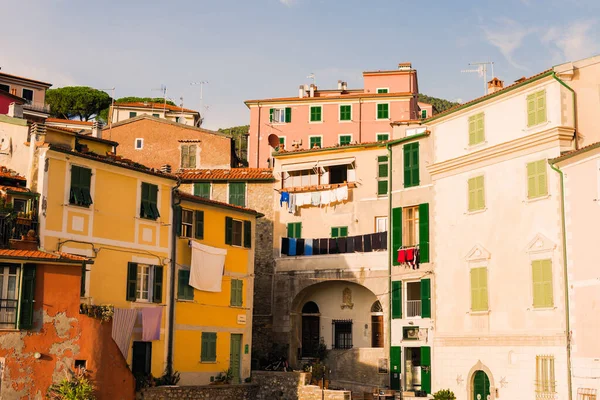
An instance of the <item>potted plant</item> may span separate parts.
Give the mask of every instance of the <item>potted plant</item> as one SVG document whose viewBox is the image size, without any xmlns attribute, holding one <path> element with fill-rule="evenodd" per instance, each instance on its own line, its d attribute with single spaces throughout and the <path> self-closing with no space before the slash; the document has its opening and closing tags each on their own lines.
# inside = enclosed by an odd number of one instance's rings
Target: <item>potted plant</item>
<svg viewBox="0 0 600 400">
<path fill-rule="evenodd" d="M 451 390 L 447 389 L 443 389 L 445 390 L 440 390 L 433 395 L 435 400 L 456 400 L 456 398 L 454 394 Z"/>
</svg>

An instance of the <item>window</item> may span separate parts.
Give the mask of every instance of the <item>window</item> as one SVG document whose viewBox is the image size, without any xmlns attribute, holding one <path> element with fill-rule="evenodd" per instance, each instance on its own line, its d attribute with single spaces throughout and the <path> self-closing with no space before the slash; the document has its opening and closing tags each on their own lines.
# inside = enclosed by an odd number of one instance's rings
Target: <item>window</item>
<svg viewBox="0 0 600 400">
<path fill-rule="evenodd" d="M 527 176 L 528 194 L 528 198 L 531 199 L 545 196 L 548 194 L 547 179 L 547 175 L 546 160 L 540 160 L 535 162 L 531 162 L 527 164 Z"/>
<path fill-rule="evenodd" d="M 252 248 L 252 228 L 251 221 L 246 221 L 236 220 L 230 217 L 225 217 L 225 227 L 226 235 L 225 242 L 230 245 L 237 246 L 242 246 L 246 248 Z"/>
<path fill-rule="evenodd" d="M 476 145 L 481 143 L 485 141 L 484 126 L 484 112 L 474 115 L 470 116 L 468 120 L 469 132 L 469 145 L 471 146 Z"/>
<path fill-rule="evenodd" d="M 411 207 L 405 207 L 403 210 L 404 214 L 403 239 L 403 246 L 415 246 L 419 244 L 419 206 L 413 206 Z"/>
<path fill-rule="evenodd" d="M 310 135 L 309 140 L 310 149 L 317 148 L 321 148 L 322 146 L 322 137 L 320 136 L 311 136 Z"/>
<path fill-rule="evenodd" d="M 196 239 L 203 239 L 204 237 L 204 211 L 198 210 L 197 209 L 194 213 L 194 224 L 195 222 L 194 231 L 194 235 Z"/>
<path fill-rule="evenodd" d="M 196 164 L 197 144 L 181 144 L 181 168 L 196 168 Z"/>
<path fill-rule="evenodd" d="M 320 106 L 311 106 L 310 109 L 310 122 L 322 122 L 322 107 Z"/>
<path fill-rule="evenodd" d="M 339 113 L 339 117 L 340 121 L 351 121 L 352 117 L 352 106 L 350 105 L 340 105 Z"/>
<path fill-rule="evenodd" d="M 428 110 L 425 109 L 421 110 L 421 117 L 422 119 L 426 119 L 427 117 L 427 111 Z"/>
<path fill-rule="evenodd" d="M 533 300 L 533 304 L 534 308 L 548 308 L 553 307 L 553 294 L 552 271 L 552 262 L 549 258 L 545 260 L 536 260 L 532 261 Z"/>
<path fill-rule="evenodd" d="M 339 138 L 339 144 L 343 146 L 344 145 L 348 145 L 351 143 L 352 139 L 352 135 L 340 135 Z"/>
<path fill-rule="evenodd" d="M 231 279 L 231 285 L 230 304 L 231 306 L 240 307 L 243 305 L 243 280 L 235 279 Z"/>
<path fill-rule="evenodd" d="M 392 219 L 390 224 L 392 247 L 395 251 L 403 246 L 410 246 L 419 245 L 420 263 L 429 263 L 429 203 L 422 203 L 417 206 L 411 207 L 396 207 L 392 209 Z M 393 265 L 401 265 L 394 256 Z"/>
<path fill-rule="evenodd" d="M 246 182 L 236 182 L 234 183 L 229 183 L 229 204 L 244 207 L 246 206 Z"/>
<path fill-rule="evenodd" d="M 274 108 L 270 109 L 270 121 L 273 123 L 290 123 L 291 121 L 292 108 L 288 107 L 286 108 Z"/>
<path fill-rule="evenodd" d="M 578 398 L 577 396 L 577 400 L 596 400 L 597 398 L 597 389 L 587 388 L 578 388 L 577 392 Z"/>
<path fill-rule="evenodd" d="M 5 84 L 0 84 L 0 91 L 10 92 L 10 86 Z"/>
<path fill-rule="evenodd" d="M 13 211 L 18 213 L 19 212 L 27 212 L 28 210 L 28 201 L 24 199 L 13 198 Z"/>
<path fill-rule="evenodd" d="M 191 238 L 193 235 L 193 211 L 187 210 L 182 210 L 181 213 L 181 235 L 179 236 L 186 238 Z"/>
<path fill-rule="evenodd" d="M 157 207 L 158 187 L 157 185 L 150 184 L 146 183 L 142 183 L 141 194 L 141 198 L 140 217 L 142 218 L 155 220 L 159 218 L 160 214 Z"/>
<path fill-rule="evenodd" d="M 156 113 L 153 113 L 152 116 L 156 118 L 160 118 L 160 115 Z"/>
<path fill-rule="evenodd" d="M 0 328 L 14 329 L 16 327 L 19 298 L 19 276 L 20 268 L 18 264 L 2 264 L 0 267 L 0 302 L 2 306 L 0 309 Z"/>
<path fill-rule="evenodd" d="M 162 303 L 163 266 L 140 264 L 132 262 L 128 263 L 127 286 L 126 301 L 134 301 Z"/>
<path fill-rule="evenodd" d="M 175 119 L 175 121 L 176 123 L 180 123 L 182 119 L 181 117 L 177 116 Z"/>
<path fill-rule="evenodd" d="M 198 182 L 194 183 L 194 195 L 200 197 L 207 199 L 211 199 L 211 186 L 210 182 Z"/>
<path fill-rule="evenodd" d="M 179 300 L 194 300 L 194 288 L 189 285 L 189 281 L 190 271 L 188 270 L 180 269 L 178 272 L 178 286 L 177 295 Z"/>
<path fill-rule="evenodd" d="M 404 145 L 403 149 L 404 165 L 404 187 L 411 187 L 420 185 L 419 164 L 419 144 L 420 143 L 417 142 Z"/>
<path fill-rule="evenodd" d="M 339 184 L 347 182 L 348 178 L 348 165 L 338 165 L 336 166 L 332 166 L 328 168 L 329 174 L 329 184 Z"/>
<path fill-rule="evenodd" d="M 546 93 L 544 89 L 535 93 L 531 94 L 527 96 L 527 123 L 528 127 L 534 126 L 543 123 L 547 121 L 546 104 Z"/>
<path fill-rule="evenodd" d="M 342 227 L 332 227 L 331 230 L 331 238 L 343 237 L 347 237 L 348 235 L 348 227 L 346 226 Z"/>
<path fill-rule="evenodd" d="M 294 223 L 288 223 L 287 226 L 287 237 L 292 238 L 300 238 L 302 237 L 301 228 L 301 222 L 296 222 Z"/>
<path fill-rule="evenodd" d="M 475 177 L 468 180 L 468 211 L 474 211 L 485 209 L 484 181 L 484 178 L 482 174 L 482 176 Z"/>
<path fill-rule="evenodd" d="M 383 103 L 381 104 L 377 104 L 377 119 L 389 119 L 389 103 Z"/>
<path fill-rule="evenodd" d="M 377 156 L 378 161 L 377 192 L 378 196 L 388 196 L 388 183 L 389 167 L 389 163 L 388 156 Z"/>
<path fill-rule="evenodd" d="M 377 233 L 382 232 L 386 232 L 387 230 L 387 217 L 375 217 L 375 230 Z"/>
<path fill-rule="evenodd" d="M 407 293 L 406 306 L 407 304 L 406 311 L 407 317 L 421 317 L 421 282 L 408 282 L 406 288 Z"/>
<path fill-rule="evenodd" d="M 201 353 L 201 362 L 216 362 L 216 350 L 217 334 L 213 332 L 202 332 Z"/>
<path fill-rule="evenodd" d="M 129 118 L 132 118 L 137 116 L 137 112 L 129 112 Z"/>
<path fill-rule="evenodd" d="M 548 355 L 542 355 L 540 356 L 536 356 L 536 397 L 541 399 L 547 397 L 543 395 L 556 394 L 556 386 L 554 364 L 554 356 Z"/>
<path fill-rule="evenodd" d="M 381 141 L 385 141 L 389 140 L 389 133 L 379 133 L 378 135 L 377 133 L 376 139 L 379 143 Z"/>
<path fill-rule="evenodd" d="M 91 181 L 91 169 L 75 166 L 71 166 L 71 182 L 69 202 L 70 204 L 79 206 L 88 207 L 92 204 L 92 200 L 90 191 Z"/>
<path fill-rule="evenodd" d="M 143 149 L 143 139 L 141 138 L 136 138 L 135 141 L 135 149 L 138 150 Z"/>
<path fill-rule="evenodd" d="M 74 363 L 74 367 L 77 371 L 77 369 L 81 369 L 85 370 L 87 367 L 87 362 L 86 360 L 76 359 Z"/>
<path fill-rule="evenodd" d="M 470 272 L 471 278 L 471 310 L 476 312 L 477 311 L 488 311 L 488 300 L 487 277 L 487 267 L 478 267 L 476 268 L 472 268 Z"/>
<path fill-rule="evenodd" d="M 389 89 L 387 88 L 378 88 L 377 91 L 378 94 L 384 94 L 389 92 Z"/>
<path fill-rule="evenodd" d="M 22 98 L 26 99 L 29 104 L 33 103 L 34 95 L 34 94 L 33 90 L 24 88 L 22 90 Z"/>
<path fill-rule="evenodd" d="M 334 339 L 333 348 L 338 349 L 350 349 L 353 347 L 352 342 L 352 320 L 333 320 L 332 322 L 334 334 Z"/>
</svg>

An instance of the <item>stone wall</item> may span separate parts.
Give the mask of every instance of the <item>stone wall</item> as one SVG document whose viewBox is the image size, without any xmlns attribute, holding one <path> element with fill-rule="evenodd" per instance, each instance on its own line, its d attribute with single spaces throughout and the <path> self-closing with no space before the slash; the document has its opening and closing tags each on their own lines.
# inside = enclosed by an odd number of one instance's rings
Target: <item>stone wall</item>
<svg viewBox="0 0 600 400">
<path fill-rule="evenodd" d="M 143 389 L 139 394 L 138 399 L 143 400 L 168 400 L 185 399 L 192 400 L 197 399 L 220 400 L 252 400 L 257 399 L 257 395 L 259 387 L 255 384 L 244 384 L 242 385 L 218 385 L 196 386 L 170 387 L 166 386 Z"/>
</svg>

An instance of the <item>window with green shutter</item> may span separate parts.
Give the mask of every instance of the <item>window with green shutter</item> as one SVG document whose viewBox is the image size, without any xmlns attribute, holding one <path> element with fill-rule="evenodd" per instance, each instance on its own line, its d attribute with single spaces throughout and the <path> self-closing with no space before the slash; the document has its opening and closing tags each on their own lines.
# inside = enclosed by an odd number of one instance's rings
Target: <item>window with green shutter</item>
<svg viewBox="0 0 600 400">
<path fill-rule="evenodd" d="M 427 111 L 428 110 L 425 109 L 421 110 L 421 117 L 422 119 L 426 119 L 427 117 Z"/>
<path fill-rule="evenodd" d="M 292 109 L 290 107 L 286 107 L 288 108 L 285 108 L 285 122 L 287 123 L 291 123 L 292 117 Z"/>
<path fill-rule="evenodd" d="M 160 118 L 160 115 L 156 113 L 153 113 L 152 116 L 156 118 Z"/>
<path fill-rule="evenodd" d="M 143 182 L 141 190 L 141 196 L 140 217 L 142 218 L 155 220 L 160 217 L 160 214 L 157 207 L 158 187 L 159 186 Z"/>
<path fill-rule="evenodd" d="M 195 238 L 198 239 L 202 240 L 204 237 L 204 211 L 198 210 L 197 209 L 194 213 L 194 222 L 195 226 L 194 233 Z"/>
<path fill-rule="evenodd" d="M 217 352 L 216 353 L 217 340 L 217 333 L 211 332 L 203 332 L 201 340 L 201 362 L 215 362 L 217 357 L 216 358 Z"/>
<path fill-rule="evenodd" d="M 231 283 L 230 305 L 236 307 L 241 307 L 243 304 L 243 280 L 233 279 L 232 278 Z"/>
<path fill-rule="evenodd" d="M 178 285 L 177 296 L 179 300 L 194 300 L 194 288 L 189 285 L 189 281 L 190 271 L 188 270 L 180 269 L 178 272 Z"/>
<path fill-rule="evenodd" d="M 378 88 L 377 91 L 378 94 L 382 94 L 390 92 L 389 91 L 389 89 L 385 88 Z"/>
<path fill-rule="evenodd" d="M 402 207 L 397 207 L 392 209 L 392 218 L 391 222 L 392 236 L 392 249 L 391 253 L 393 265 L 400 265 L 397 260 L 397 253 L 398 249 L 402 246 Z"/>
<path fill-rule="evenodd" d="M 207 199 L 210 199 L 211 195 L 211 183 L 209 182 L 197 182 L 193 184 L 194 195 L 200 197 Z"/>
<path fill-rule="evenodd" d="M 196 162 L 197 144 L 181 144 L 181 168 L 196 168 Z"/>
<path fill-rule="evenodd" d="M 389 104 L 387 103 L 380 103 L 382 104 L 377 104 L 377 119 L 389 119 Z"/>
<path fill-rule="evenodd" d="M 476 268 L 472 268 L 470 272 L 471 278 L 471 311 L 487 311 L 488 309 L 487 269 L 486 267 L 485 267 L 480 267 Z"/>
<path fill-rule="evenodd" d="M 352 135 L 340 135 L 339 138 L 339 144 L 343 146 L 344 145 L 348 145 L 351 143 L 352 139 Z"/>
<path fill-rule="evenodd" d="M 418 209 L 419 209 L 419 239 L 420 263 L 426 263 L 430 262 L 430 249 L 429 218 L 429 203 L 424 203 L 419 205 Z"/>
<path fill-rule="evenodd" d="M 300 238 L 302 237 L 301 228 L 301 222 L 296 222 L 294 223 L 288 223 L 287 226 L 287 237 L 292 238 Z"/>
<path fill-rule="evenodd" d="M 413 143 L 410 143 L 403 146 L 404 170 L 404 187 L 411 187 L 420 185 L 419 160 L 419 145 L 418 141 Z"/>
<path fill-rule="evenodd" d="M 480 113 L 469 117 L 468 121 L 469 127 L 469 145 L 471 146 L 479 144 L 484 142 L 485 138 L 484 129 L 484 113 Z"/>
<path fill-rule="evenodd" d="M 547 173 L 546 160 L 538 160 L 540 161 L 531 162 L 527 164 L 527 174 L 528 196 L 531 199 L 545 196 L 548 194 L 547 179 Z"/>
<path fill-rule="evenodd" d="M 320 136 L 311 136 L 309 139 L 310 149 L 316 148 L 314 147 L 321 148 L 322 146 L 322 137 Z"/>
<path fill-rule="evenodd" d="M 385 141 L 389 140 L 389 134 L 387 133 L 380 133 L 376 135 L 376 139 L 379 143 L 381 141 Z"/>
<path fill-rule="evenodd" d="M 485 208 L 484 176 L 482 174 L 481 176 L 475 177 L 468 180 L 468 211 L 476 211 L 481 210 Z"/>
<path fill-rule="evenodd" d="M 311 106 L 310 109 L 310 121 L 313 122 L 321 122 L 322 120 L 322 107 L 320 106 Z"/>
<path fill-rule="evenodd" d="M 18 329 L 33 329 L 33 322 L 34 310 L 33 310 L 35 294 L 36 268 L 36 264 L 24 264 L 22 271 L 22 283 L 20 296 L 19 323 Z M 11 280 L 12 276 L 14 276 L 14 285 L 18 288 L 17 279 L 16 280 L 18 268 L 14 265 L 11 266 L 5 265 L 4 269 L 14 269 L 15 273 L 8 276 L 9 279 L 5 280 L 5 285 L 9 288 L 7 292 L 10 292 Z M 4 302 L 6 306 L 6 311 L 9 311 L 11 303 L 16 304 L 16 303 L 9 300 Z M 8 314 L 4 317 L 10 319 Z M 10 296 L 3 296 L 6 298 L 10 298 Z M 14 323 L 11 328 L 15 327 Z"/>
<path fill-rule="evenodd" d="M 389 167 L 389 163 L 388 156 L 378 156 L 377 159 L 378 160 L 377 191 L 378 196 L 388 196 L 388 185 Z"/>
<path fill-rule="evenodd" d="M 243 221 L 243 234 L 244 238 L 243 239 L 244 247 L 247 248 L 251 248 L 252 246 L 252 226 L 251 221 Z"/>
<path fill-rule="evenodd" d="M 392 298 L 392 319 L 398 319 L 402 318 L 402 281 L 392 281 L 392 288 L 391 292 Z"/>
<path fill-rule="evenodd" d="M 428 346 L 422 346 L 421 349 L 420 360 L 421 358 L 421 390 L 429 394 L 431 393 L 431 348 Z"/>
<path fill-rule="evenodd" d="M 229 185 L 229 204 L 245 207 L 246 205 L 246 182 L 230 182 Z"/>
<path fill-rule="evenodd" d="M 431 318 L 431 279 L 422 279 L 420 283 L 421 308 L 421 318 Z"/>
<path fill-rule="evenodd" d="M 132 118 L 137 116 L 137 112 L 129 112 L 129 118 Z"/>
<path fill-rule="evenodd" d="M 351 113 L 351 105 L 340 105 L 339 116 L 340 121 L 351 121 L 352 118 Z"/>
<path fill-rule="evenodd" d="M 331 238 L 343 237 L 347 237 L 348 235 L 348 227 L 346 226 L 342 226 L 344 227 L 332 227 L 331 230 Z"/>
<path fill-rule="evenodd" d="M 534 126 L 543 123 L 547 121 L 546 100 L 546 90 L 542 90 L 527 96 L 527 121 L 528 127 Z"/>
<path fill-rule="evenodd" d="M 70 204 L 79 206 L 88 207 L 93 203 L 92 201 L 90 189 L 91 183 L 91 169 L 72 165 L 71 170 L 71 182 L 69 202 Z"/>
<path fill-rule="evenodd" d="M 536 260 L 532 261 L 533 300 L 533 306 L 536 308 L 549 308 L 554 306 L 553 299 L 552 267 L 552 262 L 549 258 L 544 260 Z"/>
</svg>

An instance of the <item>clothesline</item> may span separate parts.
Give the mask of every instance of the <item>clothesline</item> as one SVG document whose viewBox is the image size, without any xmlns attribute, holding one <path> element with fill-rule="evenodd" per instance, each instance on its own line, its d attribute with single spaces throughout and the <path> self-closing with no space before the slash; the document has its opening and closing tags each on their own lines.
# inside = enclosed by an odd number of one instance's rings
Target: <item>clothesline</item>
<svg viewBox="0 0 600 400">
<path fill-rule="evenodd" d="M 378 232 L 369 234 L 345 237 L 331 238 L 318 238 L 314 239 L 306 238 L 295 238 L 281 237 L 281 255 L 292 256 L 303 256 L 352 253 L 358 252 L 363 253 L 383 250 L 387 250 L 387 232 Z"/>
<path fill-rule="evenodd" d="M 289 213 L 294 214 L 298 208 L 306 205 L 317 206 L 327 206 L 334 203 L 342 202 L 348 200 L 349 189 L 347 185 L 324 191 L 317 191 L 296 193 L 292 193 L 285 191 L 280 191 L 280 205 L 282 208 L 285 202 Z"/>
</svg>

